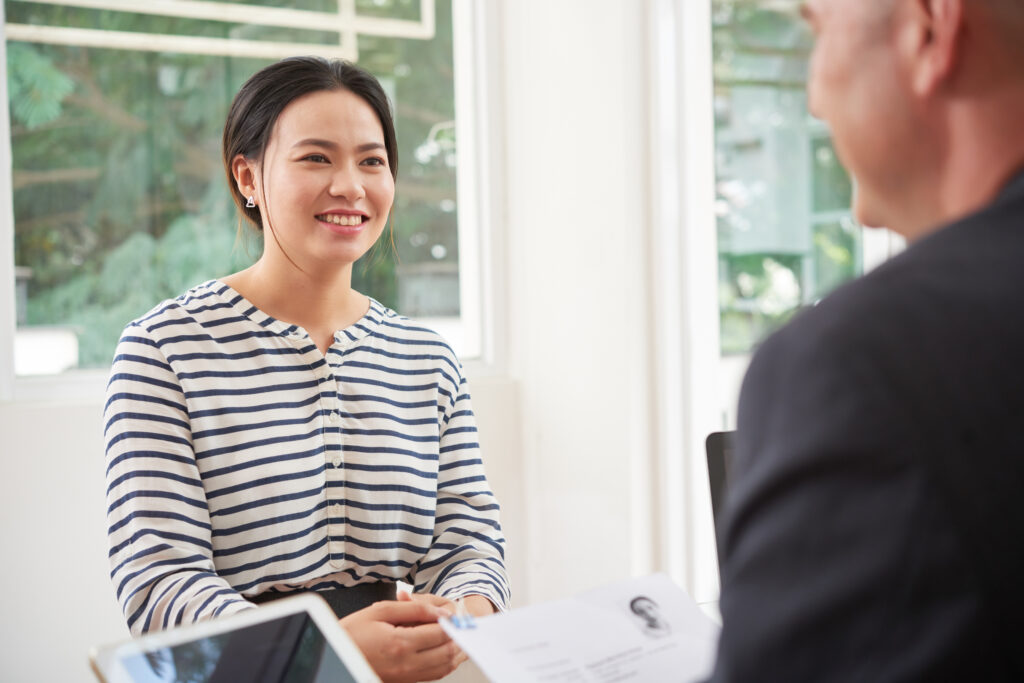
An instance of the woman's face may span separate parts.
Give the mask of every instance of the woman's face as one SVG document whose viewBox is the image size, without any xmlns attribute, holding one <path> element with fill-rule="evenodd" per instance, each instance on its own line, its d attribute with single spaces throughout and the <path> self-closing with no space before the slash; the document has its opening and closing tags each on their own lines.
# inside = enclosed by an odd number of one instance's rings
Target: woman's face
<svg viewBox="0 0 1024 683">
<path fill-rule="evenodd" d="M 320 91 L 303 96 L 289 104 L 279 116 L 265 151 L 262 169 L 255 169 L 256 194 L 264 225 L 266 249 L 279 249 L 291 263 L 306 272 L 349 266 L 368 251 L 384 230 L 394 197 L 394 181 L 389 167 L 382 126 L 371 106 L 358 96 L 348 91 Z"/>
</svg>

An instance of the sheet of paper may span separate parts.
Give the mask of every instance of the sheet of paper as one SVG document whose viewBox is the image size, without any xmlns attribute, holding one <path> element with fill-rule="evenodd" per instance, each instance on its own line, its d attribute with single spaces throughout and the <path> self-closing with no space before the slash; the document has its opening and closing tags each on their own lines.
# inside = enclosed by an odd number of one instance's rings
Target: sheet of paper
<svg viewBox="0 0 1024 683">
<path fill-rule="evenodd" d="M 571 598 L 549 602 L 475 620 L 473 628 L 460 628 L 449 620 L 442 620 L 443 627 L 494 683 L 542 682 L 547 683 L 607 683 L 623 681 L 695 681 L 707 677 L 713 668 L 719 629 L 684 591 L 662 573 L 647 577 L 614 583 Z"/>
</svg>

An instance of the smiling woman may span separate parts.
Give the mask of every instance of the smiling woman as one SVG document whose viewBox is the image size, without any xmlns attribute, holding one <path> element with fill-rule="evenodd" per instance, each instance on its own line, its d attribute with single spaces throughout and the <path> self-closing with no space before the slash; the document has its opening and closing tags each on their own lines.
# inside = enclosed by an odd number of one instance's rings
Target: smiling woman
<svg viewBox="0 0 1024 683">
<path fill-rule="evenodd" d="M 256 75 L 239 94 L 228 115 L 223 144 L 224 162 L 236 203 L 264 235 L 264 253 L 256 265 L 223 279 L 267 314 L 288 317 L 309 332 L 322 353 L 326 353 L 336 331 L 348 327 L 368 309 L 367 298 L 351 288 L 353 264 L 375 244 L 385 228 L 394 199 L 397 158 L 395 134 L 387 99 L 376 81 L 364 71 L 337 63 L 334 71 L 311 70 L 309 59 L 290 59 Z M 319 293 L 330 290 L 338 294 L 325 300 Z M 295 310 L 297 301 L 307 310 Z"/>
<path fill-rule="evenodd" d="M 434 679 L 452 670 L 463 657 L 434 621 L 460 597 L 478 615 L 507 606 L 508 591 L 498 507 L 484 474 L 467 384 L 456 356 L 442 337 L 352 288 L 352 265 L 371 248 L 385 229 L 394 196 L 396 170 L 395 137 L 386 95 L 371 74 L 346 62 L 307 57 L 286 59 L 260 71 L 243 86 L 229 112 L 222 153 L 236 204 L 265 235 L 263 254 L 253 266 L 164 302 L 125 328 L 112 367 L 105 412 L 110 560 L 117 595 L 132 631 L 139 633 L 234 612 L 299 591 L 314 591 L 326 598 L 372 664 L 386 680 L 392 666 L 416 673 L 416 680 Z M 371 603 L 395 598 L 397 581 L 412 583 L 416 592 L 404 602 Z"/>
</svg>

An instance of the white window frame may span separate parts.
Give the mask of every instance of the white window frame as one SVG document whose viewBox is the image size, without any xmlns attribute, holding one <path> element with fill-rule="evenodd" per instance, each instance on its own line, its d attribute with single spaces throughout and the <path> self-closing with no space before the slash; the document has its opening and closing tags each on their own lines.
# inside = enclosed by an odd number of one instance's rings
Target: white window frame
<svg viewBox="0 0 1024 683">
<path fill-rule="evenodd" d="M 902 236 L 887 229 L 877 228 L 863 228 L 862 237 L 862 258 L 863 274 L 868 272 L 894 256 L 906 248 L 906 241 Z"/>
<path fill-rule="evenodd" d="M 0 199 L 0 285 L 0 401 L 11 401 L 14 397 L 14 342 L 16 326 L 13 215 L 12 156 L 7 85 L 6 39 L 3 33 L 5 22 L 5 4 L 0 1 L 0 101 L 3 105 L 0 109 Z"/>
<path fill-rule="evenodd" d="M 717 600 L 718 580 L 704 443 L 706 435 L 720 426 L 716 391 L 719 356 L 718 261 L 714 206 L 714 130 L 710 0 L 650 0 L 650 148 L 652 188 L 651 284 L 654 335 L 652 350 L 655 413 L 653 435 L 656 494 L 655 518 L 660 542 L 655 545 L 655 565 L 684 586 L 698 603 Z"/>
<path fill-rule="evenodd" d="M 491 243 L 500 214 L 500 204 L 492 200 L 493 176 L 499 172 L 500 149 L 490 142 L 501 138 L 493 131 L 497 101 L 485 86 L 495 72 L 494 60 L 489 59 L 481 29 L 485 14 L 473 0 L 453 0 L 453 41 L 457 151 L 457 218 L 459 251 L 460 317 L 426 320 L 448 338 L 474 375 L 497 375 L 504 354 L 499 327 L 503 317 L 495 312 L 499 298 L 496 293 L 502 272 Z M 435 0 L 420 0 L 421 20 L 416 22 L 355 16 L 355 0 L 339 0 L 339 14 L 218 3 L 200 0 L 149 0 L 144 4 L 131 0 L 37 0 L 45 3 L 226 21 L 322 29 L 330 23 L 344 22 L 340 47 L 311 46 L 322 56 L 356 59 L 358 33 L 426 40 L 434 36 Z M 0 198 L 0 277 L 0 401 L 95 400 L 101 395 L 109 372 L 105 369 L 76 370 L 50 376 L 15 376 L 14 345 L 16 330 L 12 157 L 8 108 L 5 104 L 0 115 Z M 158 46 L 153 35 L 95 31 L 6 24 L 2 2 L 0 7 L 0 98 L 7 103 L 6 40 L 116 47 L 133 50 L 152 49 L 194 53 L 276 58 L 310 51 L 311 45 L 224 40 L 214 41 L 189 37 L 164 36 Z"/>
<path fill-rule="evenodd" d="M 66 27 L 13 24 L 5 25 L 7 40 L 133 50 L 276 59 L 309 52 L 312 45 L 317 55 L 358 61 L 358 34 L 429 40 L 435 33 L 435 0 L 420 0 L 420 21 L 384 19 L 357 15 L 355 0 L 339 0 L 337 13 L 226 3 L 208 0 L 146 0 L 145 4 L 134 0 L 22 0 L 42 4 L 236 23 L 285 27 L 312 30 L 337 30 L 340 38 L 338 46 L 301 43 L 287 43 L 101 30 Z"/>
<path fill-rule="evenodd" d="M 503 102 L 500 88 L 491 85 L 500 82 L 501 74 L 497 46 L 487 38 L 497 34 L 497 13 L 492 5 L 474 0 L 453 0 L 453 50 L 457 151 L 457 207 L 460 291 L 460 321 L 463 337 L 461 357 L 472 377 L 503 375 L 507 370 L 505 266 L 504 253 L 504 191 Z"/>
</svg>

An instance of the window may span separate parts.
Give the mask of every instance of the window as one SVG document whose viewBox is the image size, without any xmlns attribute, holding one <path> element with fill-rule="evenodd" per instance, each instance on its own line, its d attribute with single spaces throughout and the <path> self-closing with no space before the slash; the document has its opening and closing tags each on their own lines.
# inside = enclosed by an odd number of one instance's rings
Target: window
<svg viewBox="0 0 1024 683">
<path fill-rule="evenodd" d="M 712 49 L 714 138 L 715 214 L 718 245 L 718 301 L 720 328 L 720 361 L 718 365 L 720 428 L 733 427 L 740 385 L 751 353 L 758 343 L 789 320 L 798 309 L 814 304 L 841 284 L 876 266 L 904 247 L 901 237 L 884 230 L 860 228 L 850 211 L 853 189 L 850 177 L 837 158 L 826 124 L 808 113 L 806 85 L 812 35 L 799 15 L 797 0 L 706 0 L 709 6 Z"/>
<path fill-rule="evenodd" d="M 716 169 L 716 211 L 719 245 L 719 294 L 722 354 L 748 354 L 761 339 L 789 319 L 798 308 L 815 303 L 838 285 L 864 271 L 863 231 L 850 216 L 851 180 L 837 158 L 824 124 L 808 115 L 805 90 L 811 37 L 796 11 L 796 2 L 742 2 L 738 0 L 712 0 Z"/>
<path fill-rule="evenodd" d="M 807 113 L 805 90 L 811 39 L 797 14 L 798 0 L 651 0 L 648 26 L 651 122 L 651 310 L 655 312 L 650 340 L 653 396 L 649 447 L 655 452 L 652 479 L 656 484 L 656 561 L 700 603 L 717 600 L 718 578 L 704 439 L 713 431 L 735 428 L 737 398 L 752 348 L 802 306 L 811 304 L 842 282 L 885 260 L 902 242 L 883 230 L 861 230 L 850 218 L 851 183 L 834 154 L 827 128 Z"/>
<path fill-rule="evenodd" d="M 392 220 L 397 258 L 384 241 L 356 267 L 354 286 L 403 313 L 435 327 L 465 356 L 479 355 L 479 312 L 465 292 L 480 287 L 458 267 L 478 222 L 460 218 L 459 192 L 474 191 L 456 143 L 464 128 L 456 119 L 452 0 L 172 0 L 42 0 L 5 0 L 5 36 L 11 143 L 17 326 L 14 356 L 16 374 L 27 375 L 106 367 L 123 326 L 161 301 L 203 281 L 245 267 L 261 253 L 257 238 L 236 239 L 237 216 L 226 187 L 219 146 L 224 117 L 235 91 L 255 70 L 286 55 L 312 54 L 356 60 L 378 77 L 393 100 L 399 147 L 399 177 Z"/>
</svg>

